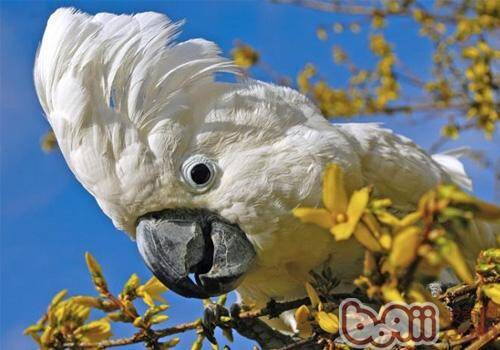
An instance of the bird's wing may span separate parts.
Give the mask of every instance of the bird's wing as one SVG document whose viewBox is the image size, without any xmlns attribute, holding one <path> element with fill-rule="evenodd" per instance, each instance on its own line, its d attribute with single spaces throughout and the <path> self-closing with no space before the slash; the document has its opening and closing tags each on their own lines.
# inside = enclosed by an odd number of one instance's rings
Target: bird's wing
<svg viewBox="0 0 500 350">
<path fill-rule="evenodd" d="M 382 128 L 377 124 L 357 124 L 353 123 L 338 125 L 352 140 L 352 142 L 360 158 L 362 173 L 365 183 L 374 185 L 377 195 L 390 198 L 394 204 L 404 210 L 411 210 L 417 202 L 421 195 L 439 183 L 445 181 L 450 181 L 451 177 L 441 165 L 412 141 L 404 137 L 395 134 L 390 130 Z"/>
<path fill-rule="evenodd" d="M 352 139 L 352 144 L 356 146 L 361 162 L 361 169 L 365 182 L 373 185 L 378 196 L 391 199 L 395 207 L 399 209 L 404 213 L 413 210 L 419 199 L 424 193 L 441 182 L 453 182 L 467 190 L 473 184 L 466 174 L 462 165 L 457 158 L 467 151 L 462 149 L 432 156 L 429 155 L 410 140 L 395 134 L 374 124 L 346 124 L 339 127 Z M 480 220 L 474 220 L 467 229 L 455 228 L 453 230 L 470 266 L 474 266 L 477 255 L 481 249 L 498 246 L 497 232 L 500 226 L 499 222 L 484 222 Z"/>
<path fill-rule="evenodd" d="M 437 162 L 450 176 L 452 181 L 456 184 L 469 191 L 473 191 L 472 185 L 472 181 L 465 171 L 464 167 L 462 163 L 459 159 L 464 156 L 468 155 L 471 151 L 467 146 L 459 148 L 432 155 L 433 160 Z"/>
</svg>

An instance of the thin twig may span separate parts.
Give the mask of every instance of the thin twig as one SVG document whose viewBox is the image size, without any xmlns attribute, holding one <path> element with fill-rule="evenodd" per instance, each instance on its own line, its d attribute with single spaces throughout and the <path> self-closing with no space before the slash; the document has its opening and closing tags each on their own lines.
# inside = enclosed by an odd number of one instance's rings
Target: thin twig
<svg viewBox="0 0 500 350">
<path fill-rule="evenodd" d="M 421 112 L 446 109 L 449 110 L 461 110 L 465 109 L 469 105 L 465 104 L 447 105 L 430 102 L 426 103 L 411 105 L 406 105 L 390 107 L 386 107 L 380 111 L 377 111 L 378 113 L 381 112 L 389 114 L 400 112 Z"/>
<path fill-rule="evenodd" d="M 428 153 L 433 154 L 440 150 L 445 144 L 451 140 L 449 137 L 444 136 L 440 136 L 429 148 Z M 475 122 L 469 122 L 463 125 L 457 125 L 456 127 L 458 132 L 459 132 L 471 129 L 475 127 Z"/>
<path fill-rule="evenodd" d="M 312 346 L 316 344 L 318 340 L 313 337 L 310 338 L 306 339 L 305 339 L 278 349 L 279 350 L 289 350 L 304 349 L 310 346 Z"/>
<path fill-rule="evenodd" d="M 487 344 L 492 341 L 496 339 L 500 336 L 500 323 L 497 323 L 496 325 L 492 327 L 489 331 L 480 336 L 477 340 L 468 347 L 467 346 L 466 350 L 476 350 L 480 349 Z"/>
<path fill-rule="evenodd" d="M 62 344 L 62 348 L 107 348 L 140 343 L 145 342 L 157 341 L 162 338 L 173 335 L 196 329 L 200 329 L 201 323 L 199 319 L 192 322 L 180 324 L 172 327 L 158 330 L 152 330 L 149 334 L 142 330 L 130 337 L 107 340 L 96 343 L 72 343 L 70 342 Z M 280 314 L 286 311 L 295 309 L 303 305 L 310 305 L 309 297 L 281 303 L 272 302 L 260 309 L 240 312 L 237 316 L 240 319 L 251 319 L 266 316 L 271 317 L 276 317 Z M 475 292 L 479 285 L 479 281 L 471 285 L 464 285 L 447 291 L 438 298 L 448 304 L 453 300 L 461 296 Z M 302 346 L 311 345 L 315 343 L 316 339 L 306 339 L 279 349 L 284 350 L 298 349 Z M 481 336 L 475 344 L 481 340 L 481 342 L 490 342 L 500 331 L 498 326 Z M 455 345 L 459 345 L 475 339 L 477 336 L 468 336 L 457 341 L 460 343 L 449 343 Z M 500 276 L 485 279 L 480 283 L 500 283 Z M 333 296 L 341 299 L 354 295 L 339 294 Z M 473 350 L 477 348 L 470 348 Z"/>
<path fill-rule="evenodd" d="M 295 300 L 281 303 L 271 302 L 263 308 L 257 310 L 253 310 L 242 312 L 238 314 L 238 318 L 243 319 L 249 318 L 253 318 L 265 316 L 275 317 L 284 312 L 290 310 L 295 309 L 303 305 L 310 305 L 310 301 L 309 298 L 303 298 Z"/>
<path fill-rule="evenodd" d="M 435 349 L 444 350 L 448 350 L 453 348 L 454 347 L 465 344 L 477 338 L 477 334 L 470 334 L 472 335 L 465 336 L 457 340 L 453 341 L 448 341 L 446 340 L 431 346 Z"/>
<path fill-rule="evenodd" d="M 387 11 L 382 11 L 385 9 L 372 6 L 361 5 L 357 5 L 349 3 L 339 3 L 316 0 L 272 0 L 270 1 L 279 4 L 288 4 L 312 9 L 321 11 L 338 13 L 341 14 L 367 16 L 372 16 L 376 10 L 384 15 L 389 16 L 389 15 L 396 16 L 407 16 L 411 14 L 407 8 L 403 8 L 399 11 L 395 12 Z M 426 12 L 426 16 L 442 22 L 448 22 L 455 23 L 456 19 L 452 16 L 433 14 Z"/>
<path fill-rule="evenodd" d="M 449 304 L 451 300 L 455 300 L 459 297 L 470 294 L 475 292 L 479 284 L 483 284 L 500 283 L 500 276 L 486 278 L 480 281 L 476 281 L 474 284 L 468 285 L 462 285 L 458 287 L 449 289 L 442 295 L 438 297 L 438 299 L 448 304 Z"/>
<path fill-rule="evenodd" d="M 151 336 L 156 340 L 171 335 L 182 333 L 191 330 L 199 328 L 201 323 L 200 320 L 195 320 L 197 321 L 181 324 L 160 330 L 154 331 L 150 334 L 147 334 L 142 331 L 138 332 L 130 337 L 102 341 L 97 343 L 67 343 L 63 344 L 63 348 L 106 348 L 115 347 L 132 344 L 141 343 L 145 341 L 150 341 Z"/>
<path fill-rule="evenodd" d="M 62 344 L 62 348 L 73 348 L 77 347 L 82 348 L 107 348 L 146 342 L 154 342 L 164 337 L 200 328 L 201 324 L 200 320 L 194 321 L 167 328 L 153 331 L 146 333 L 143 329 L 132 336 L 118 339 L 107 340 L 96 343 L 74 343 L 70 342 Z M 249 319 L 258 318 L 263 316 L 276 317 L 284 311 L 295 309 L 303 305 L 310 305 L 309 297 L 300 299 L 281 303 L 271 302 L 263 308 L 256 310 L 246 311 L 239 313 L 237 317 L 240 319 Z"/>
</svg>

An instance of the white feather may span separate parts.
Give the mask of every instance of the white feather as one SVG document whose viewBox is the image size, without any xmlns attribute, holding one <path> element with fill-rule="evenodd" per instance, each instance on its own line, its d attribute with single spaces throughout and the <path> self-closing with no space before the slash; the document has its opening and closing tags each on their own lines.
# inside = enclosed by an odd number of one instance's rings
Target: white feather
<svg viewBox="0 0 500 350">
<path fill-rule="evenodd" d="M 472 181 L 466 173 L 465 169 L 463 165 L 459 160 L 460 157 L 467 155 L 470 151 L 468 148 L 460 148 L 451 150 L 438 154 L 431 155 L 433 159 L 450 175 L 452 181 L 456 184 L 469 191 L 473 191 L 472 185 Z"/>
</svg>

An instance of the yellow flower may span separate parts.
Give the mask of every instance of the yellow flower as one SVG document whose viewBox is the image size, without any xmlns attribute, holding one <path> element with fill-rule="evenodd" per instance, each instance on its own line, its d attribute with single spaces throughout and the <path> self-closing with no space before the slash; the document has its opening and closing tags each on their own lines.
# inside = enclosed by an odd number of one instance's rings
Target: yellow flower
<svg viewBox="0 0 500 350">
<path fill-rule="evenodd" d="M 440 199 L 444 199 L 451 202 L 453 204 L 461 204 L 472 205 L 477 211 L 475 213 L 475 217 L 484 219 L 489 220 L 500 220 L 500 207 L 494 204 L 488 203 L 477 199 L 462 191 L 454 185 L 442 185 L 437 188 L 437 192 Z M 420 206 L 421 208 L 427 203 L 425 202 L 430 200 L 428 196 L 424 196 L 421 200 Z"/>
<path fill-rule="evenodd" d="M 407 268 L 412 263 L 413 263 L 417 255 L 417 251 L 419 246 L 422 239 L 421 229 L 416 226 L 409 226 L 397 234 L 394 239 L 393 248 L 390 253 L 388 260 L 392 268 Z"/>
<path fill-rule="evenodd" d="M 404 299 L 401 294 L 396 287 L 392 286 L 393 285 L 386 284 L 381 287 L 381 290 L 384 300 L 388 302 L 404 302 Z"/>
<path fill-rule="evenodd" d="M 312 335 L 312 331 L 313 331 L 310 320 L 309 319 L 311 315 L 311 311 L 309 309 L 306 305 L 301 305 L 295 312 L 295 319 L 297 323 L 297 329 L 302 337 L 306 338 Z"/>
<path fill-rule="evenodd" d="M 97 261 L 93 256 L 91 253 L 87 252 L 85 253 L 85 257 L 88 268 L 92 275 L 102 276 L 100 275 L 104 274 L 102 273 L 102 269 L 98 262 Z"/>
<path fill-rule="evenodd" d="M 452 139 L 456 139 L 458 138 L 460 134 L 460 130 L 457 124 L 448 124 L 441 128 L 441 135 Z"/>
<path fill-rule="evenodd" d="M 311 64 L 307 64 L 302 71 L 298 74 L 297 79 L 297 84 L 298 86 L 300 91 L 305 94 L 310 92 L 311 87 L 310 80 L 315 76 L 316 72 L 315 67 Z"/>
<path fill-rule="evenodd" d="M 51 343 L 52 343 L 53 339 L 52 339 L 55 332 L 56 331 L 54 327 L 48 326 L 47 326 L 42 334 L 40 338 L 40 341 L 42 345 L 47 345 Z"/>
<path fill-rule="evenodd" d="M 317 292 L 311 284 L 306 282 L 305 287 L 306 287 L 306 291 L 311 302 L 311 310 L 305 305 L 300 306 L 295 312 L 295 319 L 297 323 L 297 328 L 301 336 L 306 337 L 312 335 L 312 328 L 309 319 L 312 316 L 323 331 L 333 334 L 338 333 L 339 323 L 338 317 L 335 314 L 323 311 L 323 305 Z"/>
<path fill-rule="evenodd" d="M 49 313 L 49 320 L 51 324 L 56 325 L 63 325 L 66 321 L 71 320 L 79 324 L 83 324 L 84 321 L 87 320 L 90 314 L 91 308 L 87 306 L 82 305 L 76 302 L 71 298 L 58 303 Z"/>
<path fill-rule="evenodd" d="M 205 338 L 202 334 L 198 334 L 198 335 L 196 339 L 193 343 L 191 347 L 191 350 L 201 350 L 203 346 L 203 342 Z"/>
<path fill-rule="evenodd" d="M 162 343 L 160 349 L 165 350 L 172 348 L 179 344 L 180 340 L 180 338 L 176 337 Z"/>
<path fill-rule="evenodd" d="M 140 285 L 140 280 L 137 274 L 133 273 L 125 284 L 123 289 L 123 293 L 126 294 L 133 291 Z"/>
<path fill-rule="evenodd" d="M 395 216 L 387 211 L 378 211 L 376 215 L 379 221 L 389 226 L 396 228 L 402 228 L 414 224 L 420 220 L 422 216 L 421 212 L 417 211 L 418 212 L 413 212 L 400 219 Z"/>
<path fill-rule="evenodd" d="M 169 289 L 163 285 L 157 278 L 153 276 L 152 278 L 148 280 L 145 284 L 138 287 L 137 290 L 137 295 L 141 297 L 147 305 L 151 306 L 155 306 L 154 300 L 160 301 L 158 302 L 166 303 L 166 300 L 160 295 L 166 292 Z"/>
<path fill-rule="evenodd" d="M 77 296 L 70 298 L 72 299 L 74 303 L 88 307 L 93 308 L 98 308 L 101 304 L 100 299 L 95 297 L 80 295 L 82 296 Z"/>
<path fill-rule="evenodd" d="M 328 35 L 327 32 L 324 27 L 320 27 L 316 29 L 316 34 L 318 38 L 319 39 L 323 41 L 327 40 L 328 39 Z"/>
<path fill-rule="evenodd" d="M 252 48 L 251 46 L 243 44 L 238 44 L 231 52 L 235 64 L 243 68 L 247 69 L 251 67 L 257 63 L 259 59 L 259 55 L 257 51 Z"/>
<path fill-rule="evenodd" d="M 338 64 L 342 63 L 347 59 L 347 55 L 345 51 L 340 47 L 338 46 L 334 46 L 333 49 L 333 54 L 334 62 Z"/>
<path fill-rule="evenodd" d="M 301 305 L 295 312 L 295 320 L 296 320 L 298 324 L 306 323 L 308 320 L 311 314 L 308 307 L 305 305 Z"/>
<path fill-rule="evenodd" d="M 62 290 L 55 295 L 51 301 L 49 308 L 51 309 L 58 305 L 64 298 L 67 294 L 67 290 L 65 289 L 63 290 Z"/>
<path fill-rule="evenodd" d="M 381 243 L 376 239 L 367 227 L 366 225 L 362 224 L 359 224 L 354 232 L 354 235 L 358 242 L 359 242 L 366 248 L 371 251 L 376 252 L 380 252 L 382 249 Z"/>
<path fill-rule="evenodd" d="M 52 130 L 48 132 L 42 137 L 41 144 L 41 146 L 42 150 L 46 153 L 48 153 L 56 149 L 58 145 L 56 137 L 53 131 Z"/>
<path fill-rule="evenodd" d="M 169 318 L 169 316 L 165 315 L 156 315 L 152 317 L 151 318 L 150 323 L 153 324 L 158 324 L 167 321 Z"/>
<path fill-rule="evenodd" d="M 310 283 L 307 282 L 305 283 L 306 291 L 311 302 L 311 306 L 314 308 L 317 308 L 321 303 L 320 297 L 314 288 Z"/>
<path fill-rule="evenodd" d="M 85 257 L 88 269 L 90 273 L 92 281 L 94 284 L 97 291 L 103 296 L 109 293 L 107 284 L 102 271 L 101 267 L 95 258 L 89 252 L 85 252 Z"/>
<path fill-rule="evenodd" d="M 87 324 L 81 326 L 75 330 L 75 335 L 82 340 L 86 342 L 95 343 L 104 340 L 108 339 L 112 336 L 111 327 L 109 323 L 106 319 L 100 319 L 102 320 L 93 321 Z"/>
<path fill-rule="evenodd" d="M 474 278 L 458 245 L 451 239 L 447 237 L 441 236 L 436 241 L 438 248 L 439 252 L 441 256 L 452 268 L 458 277 L 467 284 L 471 284 L 474 282 Z"/>
<path fill-rule="evenodd" d="M 326 168 L 323 180 L 323 203 L 326 208 L 309 208 L 301 207 L 293 209 L 293 214 L 303 222 L 308 223 L 313 223 L 330 231 L 336 240 L 346 240 L 355 232 L 369 200 L 370 188 L 366 187 L 354 192 L 349 199 L 346 192 L 344 182 L 344 175 L 341 168 L 335 164 L 329 164 Z"/>
<path fill-rule="evenodd" d="M 485 295 L 492 300 L 495 304 L 500 305 L 500 283 L 493 283 L 495 284 L 491 284 L 483 286 L 482 289 Z"/>
<path fill-rule="evenodd" d="M 316 320 L 321 328 L 323 330 L 328 333 L 333 334 L 337 333 L 339 328 L 339 322 L 338 318 L 335 314 L 331 313 L 328 313 L 324 311 L 319 311 L 315 316 Z"/>
<path fill-rule="evenodd" d="M 334 32 L 338 34 L 343 32 L 344 28 L 343 24 L 336 22 L 338 23 L 334 23 L 333 28 Z"/>
</svg>

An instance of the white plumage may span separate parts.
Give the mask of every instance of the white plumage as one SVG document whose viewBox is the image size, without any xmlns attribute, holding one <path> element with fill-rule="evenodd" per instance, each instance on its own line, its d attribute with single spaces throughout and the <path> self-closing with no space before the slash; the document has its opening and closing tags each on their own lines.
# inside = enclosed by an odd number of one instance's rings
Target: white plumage
<svg viewBox="0 0 500 350">
<path fill-rule="evenodd" d="M 68 165 L 81 183 L 94 197 L 116 226 L 134 236 L 136 220 L 143 214 L 169 208 L 181 207 L 209 209 L 240 225 L 257 251 L 257 262 L 238 289 L 244 301 L 262 305 L 270 298 L 284 299 L 304 296 L 303 284 L 310 270 L 326 264 L 332 266 L 336 274 L 347 281 L 359 273 L 364 252 L 354 240 L 336 242 L 319 228 L 301 223 L 290 214 L 299 205 L 310 206 L 321 205 L 321 171 L 327 163 L 334 162 L 342 166 L 347 175 L 349 191 L 372 183 L 380 196 L 389 197 L 403 211 L 410 210 L 423 193 L 440 182 L 452 180 L 465 187 L 471 186 L 460 162 L 451 153 L 431 157 L 409 140 L 373 124 L 330 125 L 307 98 L 290 89 L 260 82 L 220 83 L 213 78 L 215 73 L 239 74 L 231 62 L 219 56 L 216 44 L 200 39 L 174 44 L 180 25 L 157 13 L 143 13 L 132 16 L 103 13 L 92 16 L 69 9 L 59 9 L 50 18 L 36 59 L 34 77 L 38 96 Z M 190 192 L 181 180 L 180 169 L 182 162 L 192 154 L 203 154 L 215 160 L 220 171 L 213 188 L 202 194 Z"/>
<path fill-rule="evenodd" d="M 161 200 L 150 197 L 156 183 L 171 182 L 165 169 L 173 166 L 166 147 L 180 147 L 183 139 L 193 132 L 185 126 L 194 127 L 189 106 L 194 95 L 191 91 L 202 88 L 212 80 L 213 73 L 223 71 L 236 72 L 231 63 L 218 56 L 219 49 L 212 43 L 199 39 L 177 44 L 172 43 L 181 24 L 172 22 L 162 15 L 154 13 L 143 13 L 132 16 L 119 16 L 106 13 L 90 16 L 71 9 L 60 9 L 50 17 L 37 57 L 34 74 L 36 87 L 41 103 L 69 166 L 81 182 L 96 198 L 101 206 L 120 228 L 131 231 L 140 207 L 161 205 Z"/>
</svg>

